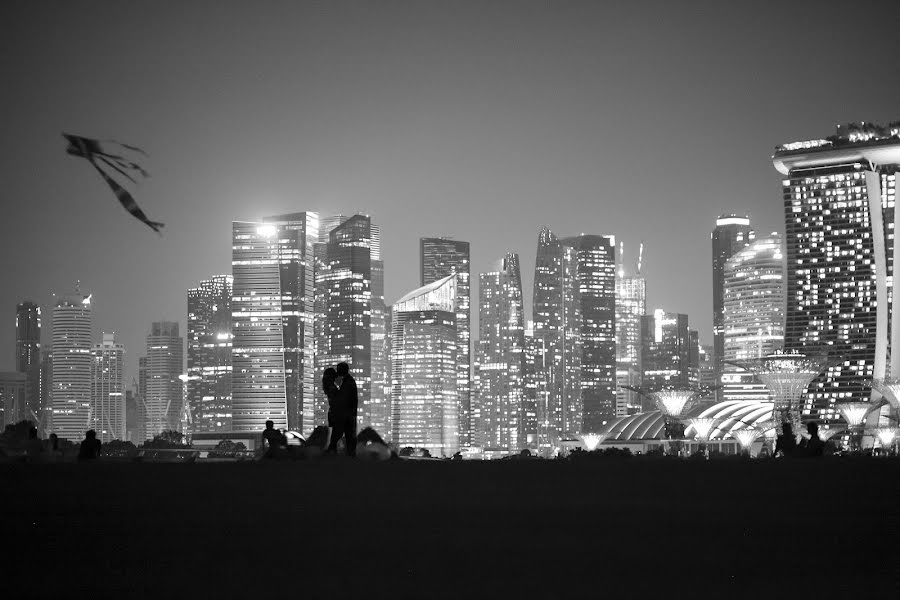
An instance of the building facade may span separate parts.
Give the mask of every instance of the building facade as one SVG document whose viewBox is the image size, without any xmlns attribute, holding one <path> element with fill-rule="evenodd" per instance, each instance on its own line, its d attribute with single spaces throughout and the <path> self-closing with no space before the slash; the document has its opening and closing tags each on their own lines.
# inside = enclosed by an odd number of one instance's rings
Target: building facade
<svg viewBox="0 0 900 600">
<path fill-rule="evenodd" d="M 471 414 L 471 402 L 470 398 L 472 362 L 471 355 L 471 323 L 470 246 L 469 242 L 443 238 L 420 238 L 420 285 L 424 286 L 453 274 L 457 276 L 456 293 L 457 305 L 455 309 L 457 333 L 457 379 L 460 443 L 467 446 L 470 442 Z"/>
<path fill-rule="evenodd" d="M 179 324 L 175 322 L 162 321 L 152 323 L 150 331 L 146 338 L 146 352 L 143 366 L 144 392 L 143 396 L 144 418 L 143 435 L 150 439 L 165 430 L 180 430 L 181 416 L 183 405 L 183 384 L 179 377 L 183 374 L 184 364 L 184 341 L 179 332 Z"/>
<path fill-rule="evenodd" d="M 616 374 L 616 415 L 620 417 L 639 412 L 641 408 L 640 394 L 621 386 L 640 387 L 642 383 L 641 358 L 641 319 L 646 313 L 646 279 L 641 276 L 642 256 L 642 245 L 634 274 L 629 274 L 623 263 L 624 245 L 620 242 L 619 263 L 616 275 L 616 359 L 617 363 Z"/>
<path fill-rule="evenodd" d="M 545 226 L 539 233 L 535 265 L 532 310 L 532 331 L 529 337 L 526 388 L 529 405 L 534 404 L 536 416 L 537 448 L 543 456 L 555 456 L 561 440 L 579 435 L 582 431 L 583 411 L 581 381 L 581 325 L 581 306 L 578 276 L 577 252 L 574 248 L 561 244 L 557 236 Z"/>
<path fill-rule="evenodd" d="M 733 214 L 719 216 L 716 222 L 716 226 L 711 235 L 712 257 L 713 317 L 714 352 L 713 357 L 716 379 L 720 379 L 723 369 L 725 339 L 724 334 L 724 301 L 725 267 L 728 260 L 738 251 L 746 246 L 755 238 L 755 234 L 751 227 L 749 217 Z"/>
<path fill-rule="evenodd" d="M 641 329 L 642 347 L 641 351 L 642 367 L 642 387 L 651 392 L 670 386 L 679 387 L 687 387 L 697 383 L 692 377 L 692 350 L 697 343 L 692 344 L 687 315 L 667 312 L 657 308 L 652 314 L 643 316 L 641 320 Z M 644 403 L 643 410 L 653 409 Z"/>
<path fill-rule="evenodd" d="M 391 440 L 399 447 L 427 448 L 433 456 L 451 456 L 460 449 L 458 388 L 457 384 L 458 332 L 456 327 L 457 295 L 457 277 L 455 273 L 410 292 L 392 306 L 392 347 Z"/>
<path fill-rule="evenodd" d="M 51 403 L 52 409 L 50 424 L 51 430 L 61 438 L 75 442 L 81 440 L 89 426 L 91 395 L 92 302 L 92 297 L 82 295 L 77 289 L 73 294 L 59 297 L 53 310 L 52 329 L 52 342 L 53 346 Z"/>
<path fill-rule="evenodd" d="M 581 380 L 583 415 L 582 428 L 583 432 L 599 432 L 615 417 L 616 395 L 616 336 L 615 321 L 616 245 L 614 236 L 580 235 L 562 240 L 563 245 L 573 248 L 576 254 L 581 318 Z"/>
<path fill-rule="evenodd" d="M 894 269 L 899 251 L 894 233 L 897 220 L 896 192 L 900 165 L 900 122 L 883 127 L 866 122 L 840 126 L 835 135 L 822 139 L 788 143 L 776 148 L 772 163 L 784 177 L 782 184 L 784 201 L 787 299 L 784 349 L 789 350 L 827 352 L 833 359 L 841 358 L 808 386 L 803 413 L 825 423 L 838 420 L 837 402 L 869 399 L 873 392 L 862 384 L 866 378 L 900 377 L 900 328 L 894 326 L 900 316 L 900 305 L 894 302 Z M 875 413 L 870 419 L 886 418 L 887 412 Z"/>
<path fill-rule="evenodd" d="M 232 311 L 233 277 L 229 275 L 220 275 L 201 281 L 197 287 L 189 289 L 187 295 L 187 400 L 192 422 L 191 433 L 224 432 L 231 431 L 232 423 Z"/>
<path fill-rule="evenodd" d="M 28 389 L 26 401 L 24 408 L 29 419 L 38 424 L 42 415 L 41 390 L 41 307 L 30 301 L 25 301 L 17 305 L 16 314 L 16 371 L 27 375 Z"/>
<path fill-rule="evenodd" d="M 27 402 L 30 384 L 26 373 L 16 371 L 12 372 L 0 372 L 0 427 L 14 424 L 23 420 L 35 421 L 28 411 Z"/>
<path fill-rule="evenodd" d="M 233 240 L 232 255 L 232 431 L 245 433 L 264 430 L 267 419 L 274 421 L 275 427 L 308 433 L 314 428 L 316 382 L 314 321 L 315 299 L 314 245 L 318 239 L 319 220 L 317 213 L 295 213 L 264 218 L 261 222 L 233 222 L 232 227 Z"/>
<path fill-rule="evenodd" d="M 117 342 L 114 334 L 103 333 L 101 342 L 93 346 L 91 353 L 91 405 L 89 427 L 95 431 L 99 440 L 104 443 L 114 440 L 126 440 L 126 406 L 124 378 L 125 358 L 125 346 Z"/>
<path fill-rule="evenodd" d="M 784 338 L 785 285 L 784 276 L 784 259 L 781 236 L 774 232 L 769 236 L 756 240 L 733 255 L 726 263 L 724 271 L 724 362 L 720 379 L 725 400 L 764 400 L 768 398 L 767 388 L 757 377 L 732 363 L 767 356 L 783 348 Z"/>
<path fill-rule="evenodd" d="M 509 253 L 497 263 L 497 269 L 479 275 L 479 328 L 478 355 L 480 388 L 478 396 L 480 422 L 476 424 L 478 434 L 474 444 L 483 448 L 508 452 L 517 452 L 527 447 L 530 435 L 536 436 L 536 432 L 527 431 L 525 399 L 525 348 L 523 302 L 519 258 L 516 253 Z"/>
</svg>

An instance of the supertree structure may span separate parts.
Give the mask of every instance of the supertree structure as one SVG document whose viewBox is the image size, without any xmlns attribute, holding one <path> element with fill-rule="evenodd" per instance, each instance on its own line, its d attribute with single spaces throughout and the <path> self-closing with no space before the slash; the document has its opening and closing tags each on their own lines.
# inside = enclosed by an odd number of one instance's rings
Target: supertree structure
<svg viewBox="0 0 900 600">
<path fill-rule="evenodd" d="M 811 382 L 826 369 L 839 361 L 823 355 L 795 352 L 777 352 L 760 358 L 738 361 L 731 363 L 757 375 L 768 389 L 774 401 L 773 416 L 777 433 L 781 434 L 783 423 L 790 423 L 795 434 L 799 433 L 801 425 L 801 416 L 803 401 L 803 394 Z"/>
<path fill-rule="evenodd" d="M 876 413 L 877 417 L 871 425 L 886 426 L 892 421 L 896 422 L 900 416 L 900 378 L 889 377 L 891 378 L 873 379 L 864 381 L 864 385 L 872 389 L 880 394 L 884 403 L 888 407 Z"/>
<path fill-rule="evenodd" d="M 899 432 L 900 434 L 900 429 L 890 426 L 892 427 L 880 427 L 875 430 L 875 436 L 880 442 L 882 451 L 887 454 L 894 454 L 893 448 Z"/>
<path fill-rule="evenodd" d="M 581 435 L 581 439 L 584 444 L 587 451 L 591 452 L 597 449 L 601 443 L 605 440 L 609 433 L 590 433 Z"/>
<path fill-rule="evenodd" d="M 753 444 L 758 438 L 764 435 L 765 431 L 762 429 L 754 426 L 737 429 L 733 429 L 729 434 L 740 443 L 743 452 L 749 455 Z"/>
<path fill-rule="evenodd" d="M 665 436 L 673 445 L 676 452 L 680 454 L 681 446 L 681 441 L 684 437 L 685 427 L 681 419 L 686 412 L 693 404 L 697 397 L 705 392 L 705 388 L 695 387 L 668 387 L 653 391 L 644 388 L 621 386 L 651 400 L 663 416 L 665 420 Z"/>
<path fill-rule="evenodd" d="M 857 450 L 861 449 L 863 435 L 867 416 L 874 409 L 881 405 L 880 404 L 868 402 L 853 401 L 849 402 L 841 402 L 836 404 L 836 408 L 847 423 L 850 434 L 850 442 L 851 450 Z"/>
</svg>

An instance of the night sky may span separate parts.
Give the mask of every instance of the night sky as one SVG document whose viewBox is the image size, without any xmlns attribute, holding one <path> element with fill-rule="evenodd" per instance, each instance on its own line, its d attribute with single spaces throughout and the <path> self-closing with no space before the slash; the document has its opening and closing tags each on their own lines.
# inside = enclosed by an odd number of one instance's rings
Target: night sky
<svg viewBox="0 0 900 600">
<path fill-rule="evenodd" d="M 711 231 L 720 212 L 748 212 L 758 232 L 783 231 L 780 180 L 769 159 L 777 143 L 829 136 L 838 122 L 900 120 L 900 2 L 820 2 L 586 2 L 46 2 L 6 0 L 0 4 L 0 101 L 4 138 L 0 153 L 2 282 L 0 289 L 0 370 L 13 370 L 15 304 L 26 297 L 52 307 L 52 293 L 69 291 L 77 278 L 94 297 L 96 331 L 115 331 L 127 346 L 130 384 L 152 320 L 186 320 L 186 289 L 214 274 L 230 273 L 231 221 L 293 211 L 366 212 L 382 227 L 387 303 L 418 285 L 418 237 L 446 235 L 471 242 L 473 278 L 510 249 L 521 254 L 528 317 L 537 232 L 545 223 L 561 236 L 580 233 L 613 234 L 625 242 L 627 263 L 633 262 L 638 243 L 644 240 L 649 307 L 688 313 L 704 344 L 711 343 Z M 126 213 L 87 162 L 66 155 L 60 132 L 122 140 L 148 150 L 151 177 L 136 197 L 151 219 L 167 223 L 163 239 Z"/>
</svg>

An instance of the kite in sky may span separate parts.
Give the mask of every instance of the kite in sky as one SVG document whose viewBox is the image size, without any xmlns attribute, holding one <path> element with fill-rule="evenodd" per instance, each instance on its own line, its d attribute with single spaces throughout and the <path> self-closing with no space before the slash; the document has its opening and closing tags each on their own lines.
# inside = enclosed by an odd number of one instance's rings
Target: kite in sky
<svg viewBox="0 0 900 600">
<path fill-rule="evenodd" d="M 129 192 L 110 175 L 113 170 L 136 185 L 138 176 L 146 179 L 150 175 L 135 162 L 122 155 L 137 153 L 147 156 L 141 149 L 114 141 L 103 141 L 71 135 L 63 133 L 63 137 L 69 142 L 66 153 L 87 159 L 100 174 L 112 190 L 124 208 L 135 217 L 160 234 L 163 223 L 150 221 Z M 103 168 L 111 169 L 110 174 Z"/>
</svg>

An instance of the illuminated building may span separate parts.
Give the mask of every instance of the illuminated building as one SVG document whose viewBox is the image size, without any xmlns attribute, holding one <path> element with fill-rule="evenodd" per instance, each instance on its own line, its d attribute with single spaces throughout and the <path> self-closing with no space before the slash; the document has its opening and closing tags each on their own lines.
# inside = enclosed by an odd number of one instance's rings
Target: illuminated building
<svg viewBox="0 0 900 600">
<path fill-rule="evenodd" d="M 525 407 L 532 406 L 536 413 L 537 448 L 544 455 L 554 455 L 562 439 L 573 438 L 581 433 L 583 414 L 581 384 L 581 305 L 579 292 L 577 254 L 574 248 L 562 245 L 556 235 L 545 226 L 539 233 L 534 276 L 532 311 L 532 332 L 530 342 L 526 387 L 528 399 Z"/>
<path fill-rule="evenodd" d="M 179 324 L 175 322 L 162 321 L 152 323 L 150 331 L 146 338 L 146 352 L 143 365 L 144 372 L 141 376 L 144 381 L 145 392 L 143 396 L 144 416 L 143 434 L 149 439 L 165 430 L 179 430 L 183 405 L 183 386 L 179 377 L 183 372 L 183 339 L 179 333 Z"/>
<path fill-rule="evenodd" d="M 198 286 L 187 290 L 187 406 L 191 412 L 191 433 L 232 431 L 232 311 L 233 277 L 229 275 L 218 275 L 200 282 Z"/>
<path fill-rule="evenodd" d="M 53 310 L 52 329 L 52 341 L 53 347 L 51 404 L 52 402 L 51 429 L 58 437 L 76 442 L 81 440 L 88 428 L 91 398 L 92 299 L 90 295 L 83 296 L 76 287 L 74 294 L 59 297 Z"/>
<path fill-rule="evenodd" d="M 329 232 L 325 252 L 326 262 L 321 281 L 325 317 L 320 347 L 321 368 L 347 362 L 358 386 L 360 402 L 358 422 L 360 427 L 371 426 L 378 431 L 390 431 L 388 342 L 383 285 L 383 263 L 380 250 L 380 232 L 367 215 L 355 215 L 344 220 Z"/>
<path fill-rule="evenodd" d="M 640 397 L 636 393 L 620 386 L 640 387 L 642 382 L 641 361 L 641 317 L 646 314 L 646 282 L 641 273 L 643 245 L 639 253 L 635 276 L 628 275 L 623 264 L 624 244 L 620 242 L 619 263 L 616 274 L 616 311 L 615 318 L 616 340 L 616 416 L 620 417 L 641 411 Z"/>
<path fill-rule="evenodd" d="M 27 375 L 28 387 L 26 402 L 23 408 L 29 419 L 38 424 L 42 413 L 41 387 L 41 308 L 28 300 L 17 305 L 16 314 L 16 371 Z"/>
<path fill-rule="evenodd" d="M 458 332 L 456 326 L 457 296 L 457 279 L 455 273 L 412 291 L 399 300 L 392 306 L 392 349 L 391 440 L 399 447 L 427 448 L 433 456 L 451 456 L 460 449 L 457 353 Z"/>
<path fill-rule="evenodd" d="M 478 344 L 480 421 L 478 425 L 478 441 L 484 449 L 517 452 L 526 447 L 527 441 L 524 395 L 525 384 L 523 299 L 518 254 L 508 253 L 499 262 L 496 269 L 479 275 L 479 337 Z"/>
<path fill-rule="evenodd" d="M 725 268 L 727 261 L 738 251 L 750 243 L 754 238 L 754 233 L 750 226 L 749 217 L 732 214 L 720 216 L 717 220 L 715 228 L 711 235 L 712 251 L 713 318 L 714 348 L 713 358 L 716 377 L 716 381 L 720 380 L 725 352 L 724 302 Z"/>
<path fill-rule="evenodd" d="M 233 222 L 232 281 L 232 432 L 262 432 L 267 420 L 272 420 L 276 428 L 310 432 L 314 425 L 314 391 L 318 384 L 315 374 L 314 303 L 315 280 L 313 247 L 318 238 L 319 219 L 316 213 L 301 212 L 264 218 L 261 222 Z"/>
<path fill-rule="evenodd" d="M 23 420 L 34 420 L 28 412 L 27 403 L 29 388 L 28 374 L 17 371 L 15 372 L 0 372 L 0 427 L 11 425 Z"/>
<path fill-rule="evenodd" d="M 580 370 L 581 398 L 583 411 L 582 431 L 586 433 L 599 432 L 609 420 L 615 418 L 616 386 L 615 269 L 615 236 L 582 235 L 561 240 L 562 245 L 575 249 L 581 320 L 581 333 L 580 340 L 582 351 Z"/>
<path fill-rule="evenodd" d="M 768 237 L 756 240 L 733 255 L 725 264 L 724 275 L 723 325 L 724 331 L 724 361 L 721 379 L 724 398 L 728 400 L 764 400 L 768 398 L 767 388 L 754 375 L 735 366 L 732 362 L 767 356 L 783 347 L 785 290 L 784 285 L 784 267 L 781 238 L 778 234 L 774 233 Z"/>
<path fill-rule="evenodd" d="M 688 325 L 688 316 L 684 314 L 669 313 L 657 308 L 653 314 L 641 316 L 641 351 L 642 387 L 652 392 L 668 386 L 677 386 L 686 387 L 692 385 L 691 376 L 691 337 Z"/>
<path fill-rule="evenodd" d="M 894 228 L 897 221 L 896 191 L 900 161 L 900 122 L 883 127 L 865 122 L 838 127 L 835 135 L 825 139 L 789 143 L 777 147 L 772 162 L 782 176 L 786 230 L 785 234 L 787 295 L 785 349 L 811 351 L 841 358 L 813 380 L 806 394 L 803 410 L 814 419 L 826 423 L 837 419 L 836 403 L 866 401 L 872 392 L 865 387 L 864 379 L 900 375 L 900 327 L 892 326 L 900 316 L 900 304 L 894 302 L 893 272 L 896 252 Z M 887 413 L 875 410 L 869 418 L 876 422 Z"/>
<path fill-rule="evenodd" d="M 458 337 L 457 346 L 458 393 L 460 422 L 459 427 L 461 446 L 470 444 L 471 414 L 470 390 L 471 386 L 471 359 L 470 254 L 470 246 L 469 242 L 443 238 L 420 238 L 420 262 L 421 270 L 420 285 L 424 286 L 452 274 L 457 275 L 457 305 L 455 311 Z"/>
<path fill-rule="evenodd" d="M 126 440 L 126 418 L 125 389 L 123 380 L 125 363 L 125 348 L 123 344 L 117 343 L 114 334 L 103 333 L 101 342 L 93 346 L 91 352 L 91 398 L 89 428 L 95 430 L 98 439 L 103 443 L 115 440 Z"/>
</svg>

